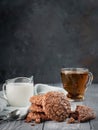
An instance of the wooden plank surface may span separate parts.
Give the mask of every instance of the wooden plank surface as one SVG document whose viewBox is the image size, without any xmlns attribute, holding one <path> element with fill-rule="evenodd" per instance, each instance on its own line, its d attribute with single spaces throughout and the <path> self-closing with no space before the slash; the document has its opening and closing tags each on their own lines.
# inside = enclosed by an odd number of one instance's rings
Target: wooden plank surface
<svg viewBox="0 0 98 130">
<path fill-rule="evenodd" d="M 93 84 L 95 85 L 90 86 L 90 88 L 88 88 L 85 101 L 85 104 L 89 106 L 95 110 L 96 114 L 96 119 L 92 120 L 88 123 L 90 123 L 90 129 L 93 130 L 98 130 L 98 84 Z"/>
<path fill-rule="evenodd" d="M 68 124 L 65 122 L 59 122 L 51 121 L 47 121 L 44 126 L 44 130 L 73 130 L 71 129 L 75 130 L 79 130 L 80 126 L 80 124 L 79 123 L 75 124 Z"/>
<path fill-rule="evenodd" d="M 96 111 L 96 119 L 93 120 L 89 122 L 76 124 L 66 124 L 66 122 L 59 122 L 51 121 L 47 121 L 44 123 L 34 125 L 36 126 L 31 126 L 32 123 L 26 123 L 23 121 L 17 121 L 9 122 L 5 122 L 1 124 L 0 125 L 0 130 L 97 130 L 98 128 L 98 85 L 96 84 L 97 85 L 93 85 L 90 87 L 88 89 L 85 96 L 85 100 L 82 102 L 76 103 L 71 105 L 73 106 L 77 104 L 84 104 L 91 107 L 92 108 Z"/>
<path fill-rule="evenodd" d="M 36 130 L 43 130 L 44 123 L 43 125 L 43 123 L 37 124 L 34 126 L 32 126 L 32 123 L 27 123 L 24 121 L 14 121 L 10 122 L 5 122 L 1 124 L 0 125 L 0 130 L 33 130 L 31 129 Z"/>
</svg>

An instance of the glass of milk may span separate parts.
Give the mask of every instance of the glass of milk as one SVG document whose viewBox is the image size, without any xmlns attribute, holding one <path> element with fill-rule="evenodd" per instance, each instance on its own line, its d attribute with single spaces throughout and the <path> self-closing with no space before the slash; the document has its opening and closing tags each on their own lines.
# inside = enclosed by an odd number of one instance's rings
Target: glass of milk
<svg viewBox="0 0 98 130">
<path fill-rule="evenodd" d="M 6 81 L 3 86 L 3 92 L 4 98 L 8 101 L 9 105 L 16 107 L 25 107 L 30 105 L 29 98 L 30 100 L 30 97 L 34 95 L 34 85 L 33 76 L 29 77 L 31 78 L 23 77 L 19 77 L 7 80 Z"/>
</svg>

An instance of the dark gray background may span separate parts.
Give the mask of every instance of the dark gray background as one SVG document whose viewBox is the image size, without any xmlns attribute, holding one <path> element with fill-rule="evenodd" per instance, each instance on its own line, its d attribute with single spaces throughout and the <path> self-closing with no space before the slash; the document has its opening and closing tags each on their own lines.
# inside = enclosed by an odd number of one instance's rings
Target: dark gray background
<svg viewBox="0 0 98 130">
<path fill-rule="evenodd" d="M 34 75 L 34 79 L 35 83 L 52 83 L 61 82 L 60 77 L 60 69 L 63 67 L 87 67 L 94 75 L 94 81 L 92 82 L 98 83 L 98 43 L 97 45 L 98 39 L 98 0 L 0 0 L 0 83 L 3 83 L 6 79 L 15 77 L 20 76 L 28 76 Z"/>
</svg>

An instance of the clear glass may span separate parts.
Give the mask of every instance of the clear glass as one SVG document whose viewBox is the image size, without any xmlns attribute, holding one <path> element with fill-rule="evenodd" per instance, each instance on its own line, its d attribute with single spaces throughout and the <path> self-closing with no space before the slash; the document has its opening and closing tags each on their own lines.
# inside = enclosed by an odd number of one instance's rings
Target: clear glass
<svg viewBox="0 0 98 130">
<path fill-rule="evenodd" d="M 88 86 L 91 85 L 93 78 L 93 74 L 90 72 L 89 71 L 87 68 L 61 68 L 61 78 L 63 86 L 64 89 L 68 92 L 67 97 L 68 99 L 76 101 L 80 101 L 84 99 L 85 92 Z"/>
<path fill-rule="evenodd" d="M 6 81 L 3 85 L 2 90 L 3 88 L 3 94 L 5 99 L 8 101 L 9 105 L 17 107 L 22 107 L 29 106 L 30 103 L 29 100 L 32 95 L 34 95 L 34 87 L 33 76 L 29 77 L 31 78 L 25 77 L 18 77 L 11 79 L 6 80 Z"/>
</svg>

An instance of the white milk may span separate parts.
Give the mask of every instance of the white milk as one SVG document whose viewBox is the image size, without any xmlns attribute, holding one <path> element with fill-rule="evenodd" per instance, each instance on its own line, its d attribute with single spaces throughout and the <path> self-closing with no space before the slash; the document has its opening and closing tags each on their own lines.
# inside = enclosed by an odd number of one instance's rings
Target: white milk
<svg viewBox="0 0 98 130">
<path fill-rule="evenodd" d="M 15 106 L 19 107 L 17 106 L 21 107 L 28 106 L 30 104 L 29 100 L 32 95 L 33 97 L 34 91 L 34 87 L 33 83 L 8 83 L 6 86 L 6 94 L 8 101 L 11 106 Z"/>
</svg>

